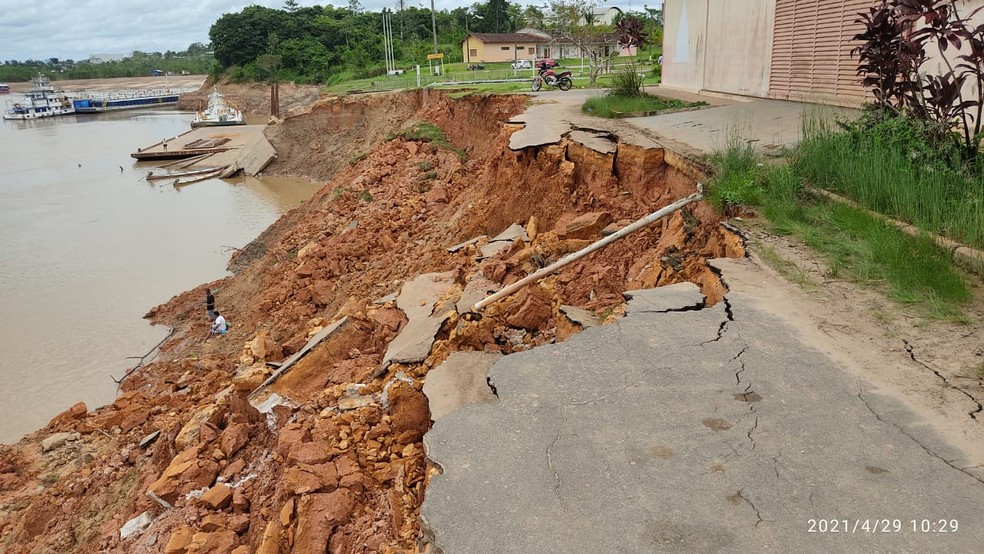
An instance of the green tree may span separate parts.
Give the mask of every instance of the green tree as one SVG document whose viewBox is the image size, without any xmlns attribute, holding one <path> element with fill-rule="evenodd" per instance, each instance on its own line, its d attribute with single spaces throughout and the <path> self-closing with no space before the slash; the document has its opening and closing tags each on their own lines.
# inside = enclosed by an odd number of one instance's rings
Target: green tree
<svg viewBox="0 0 984 554">
<path fill-rule="evenodd" d="M 611 27 L 594 24 L 594 14 L 597 4 L 594 0 L 551 0 L 550 4 L 554 17 L 550 29 L 556 37 L 563 41 L 574 45 L 583 52 L 589 63 L 589 80 L 592 85 L 597 81 L 597 77 L 606 66 L 609 60 L 618 54 Z"/>
</svg>

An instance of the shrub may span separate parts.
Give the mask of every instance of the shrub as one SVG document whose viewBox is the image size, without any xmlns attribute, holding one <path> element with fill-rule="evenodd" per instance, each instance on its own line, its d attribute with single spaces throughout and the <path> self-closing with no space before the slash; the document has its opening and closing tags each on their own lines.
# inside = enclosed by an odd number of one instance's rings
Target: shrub
<svg viewBox="0 0 984 554">
<path fill-rule="evenodd" d="M 640 74 L 637 68 L 634 64 L 630 64 L 617 72 L 613 77 L 611 87 L 608 94 L 613 96 L 630 97 L 640 96 L 644 93 L 642 89 L 644 80 L 644 76 Z"/>
</svg>

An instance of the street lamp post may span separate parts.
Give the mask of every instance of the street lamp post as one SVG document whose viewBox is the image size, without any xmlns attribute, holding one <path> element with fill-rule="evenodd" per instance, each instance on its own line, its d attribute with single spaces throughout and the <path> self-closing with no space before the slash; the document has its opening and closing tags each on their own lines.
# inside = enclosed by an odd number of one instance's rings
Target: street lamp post
<svg viewBox="0 0 984 554">
<path fill-rule="evenodd" d="M 438 46 L 436 30 L 436 20 L 434 4 L 434 0 L 431 0 L 432 27 L 433 37 L 434 54 L 438 54 Z"/>
</svg>

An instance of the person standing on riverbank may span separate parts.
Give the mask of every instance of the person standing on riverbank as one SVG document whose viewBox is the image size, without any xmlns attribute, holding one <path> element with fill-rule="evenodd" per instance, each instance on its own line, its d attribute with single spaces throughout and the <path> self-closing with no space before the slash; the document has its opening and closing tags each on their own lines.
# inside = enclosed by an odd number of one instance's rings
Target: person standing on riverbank
<svg viewBox="0 0 984 554">
<path fill-rule="evenodd" d="M 211 321 L 215 321 L 218 314 L 215 310 L 214 303 L 214 297 L 210 289 L 211 288 L 206 288 L 206 307 L 208 315 Z"/>
</svg>

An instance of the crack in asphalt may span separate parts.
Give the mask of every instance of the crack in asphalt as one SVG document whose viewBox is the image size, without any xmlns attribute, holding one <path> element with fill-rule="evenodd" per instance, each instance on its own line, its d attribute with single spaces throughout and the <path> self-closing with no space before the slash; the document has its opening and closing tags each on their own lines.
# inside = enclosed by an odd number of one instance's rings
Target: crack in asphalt
<svg viewBox="0 0 984 554">
<path fill-rule="evenodd" d="M 779 459 L 782 455 L 781 449 L 778 454 L 772 458 L 773 466 L 773 470 L 775 474 L 777 479 L 781 480 L 782 479 L 779 472 Z"/>
<path fill-rule="evenodd" d="M 968 416 L 976 421 L 978 414 L 984 411 L 984 405 L 971 394 L 963 389 L 953 384 L 939 371 L 930 366 L 926 363 L 916 358 L 913 346 L 907 340 L 903 339 L 906 351 L 914 362 L 933 372 L 938 378 L 942 380 L 945 385 L 959 392 L 968 398 L 976 405 L 976 409 L 968 412 Z"/>
<path fill-rule="evenodd" d="M 759 510 L 750 499 L 746 497 L 743 493 L 744 489 L 740 489 L 736 495 L 745 502 L 752 508 L 756 515 L 757 520 L 754 526 L 756 527 L 765 520 L 763 518 Z"/>
<path fill-rule="evenodd" d="M 677 313 L 696 311 L 701 311 L 706 309 L 706 301 L 701 301 L 691 305 L 675 308 L 669 308 L 661 310 L 648 310 L 646 309 L 634 310 L 630 313 L 637 314 L 654 314 Z"/>
<path fill-rule="evenodd" d="M 726 295 L 722 300 L 725 308 L 726 318 L 721 323 L 718 329 L 716 338 L 700 343 L 700 346 L 719 341 L 727 330 L 729 323 L 735 321 L 734 315 L 731 304 Z"/>
<path fill-rule="evenodd" d="M 736 386 L 741 386 L 741 374 L 746 370 L 746 366 L 742 356 L 751 348 L 747 345 L 735 355 L 731 360 L 731 361 L 740 363 L 740 368 L 735 372 Z M 750 382 L 743 392 L 749 392 L 751 385 Z"/>
<path fill-rule="evenodd" d="M 562 480 L 553 464 L 552 453 L 552 449 L 562 436 L 563 430 L 566 425 L 566 414 L 562 412 L 561 418 L 562 418 L 561 424 L 554 439 L 546 449 L 546 457 L 548 466 L 554 477 L 555 482 L 554 489 L 558 497 L 560 496 L 560 488 L 562 485 Z"/>
<path fill-rule="evenodd" d="M 493 395 L 497 398 L 499 397 L 496 386 L 494 385 L 492 381 L 491 376 L 487 376 L 486 379 L 487 386 L 489 387 Z"/>
<path fill-rule="evenodd" d="M 756 415 L 754 423 L 752 427 L 746 434 L 747 437 L 751 443 L 751 450 L 755 450 L 757 445 L 755 440 L 752 436 L 752 433 L 757 429 L 759 422 L 759 417 Z M 754 414 L 754 409 L 752 411 Z"/>
<path fill-rule="evenodd" d="M 968 476 L 984 485 L 984 479 L 969 472 L 964 468 L 959 467 L 955 465 L 952 460 L 947 460 L 929 448 L 909 433 L 901 426 L 893 422 L 884 419 L 875 411 L 864 397 L 864 389 L 860 387 L 857 396 L 878 421 L 888 424 L 894 427 L 933 457 L 937 458 L 948 466 Z"/>
</svg>

